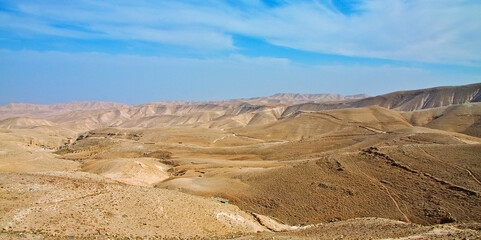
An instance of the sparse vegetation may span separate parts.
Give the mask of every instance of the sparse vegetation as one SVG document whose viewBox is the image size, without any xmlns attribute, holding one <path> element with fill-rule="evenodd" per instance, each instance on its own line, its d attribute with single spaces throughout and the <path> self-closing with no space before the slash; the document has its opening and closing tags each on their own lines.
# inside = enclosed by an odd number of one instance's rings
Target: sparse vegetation
<svg viewBox="0 0 481 240">
<path fill-rule="evenodd" d="M 64 148 L 60 149 L 53 153 L 60 155 L 67 155 L 65 154 L 73 153 L 73 151 L 71 149 L 67 148 Z"/>
<path fill-rule="evenodd" d="M 147 157 L 156 158 L 161 160 L 170 159 L 172 155 L 172 153 L 168 151 L 160 150 L 155 151 L 146 153 L 143 153 L 143 156 Z"/>
<path fill-rule="evenodd" d="M 11 128 L 0 131 L 0 207 L 0 224 L 6 227 L 0 237 L 10 238 L 13 233 L 30 232 L 28 237 L 63 238 L 74 232 L 77 239 L 107 236 L 114 238 L 150 238 L 154 236 L 175 237 L 223 238 L 234 232 L 241 238 L 338 238 L 341 232 L 347 238 L 394 238 L 414 236 L 443 238 L 450 235 L 461 238 L 479 238 L 481 215 L 481 167 L 478 160 L 481 155 L 481 139 L 474 134 L 466 135 L 477 131 L 481 117 L 481 103 L 418 111 L 402 112 L 377 106 L 348 109 L 324 110 L 329 103 L 287 104 L 266 105 L 257 105 L 249 103 L 224 103 L 217 105 L 166 105 L 151 111 L 163 111 L 169 107 L 169 116 L 138 116 L 125 122 L 108 114 L 102 115 L 106 125 L 121 124 L 118 128 L 93 125 L 98 129 L 64 130 L 70 125 L 54 126 L 57 116 L 49 118 L 49 128 Z M 17 120 L 4 123 L 40 123 L 39 119 Z M 404 97 L 404 107 L 421 106 Z M 285 229 L 283 233 L 265 231 L 268 229 Z M 60 146 L 56 152 L 43 146 Z M 89 115 L 87 122 L 100 119 Z M 128 114 L 141 113 L 146 111 L 132 111 Z M 75 124 L 83 123 L 80 117 Z M 98 114 L 102 111 L 80 115 Z M 74 142 L 64 140 L 78 138 Z"/>
</svg>

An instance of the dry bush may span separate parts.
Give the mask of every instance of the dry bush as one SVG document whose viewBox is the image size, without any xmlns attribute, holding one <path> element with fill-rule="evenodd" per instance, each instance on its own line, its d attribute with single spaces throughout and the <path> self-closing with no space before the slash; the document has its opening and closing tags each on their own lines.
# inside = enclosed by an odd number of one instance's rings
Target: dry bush
<svg viewBox="0 0 481 240">
<path fill-rule="evenodd" d="M 97 154 L 96 154 L 94 158 L 99 159 L 103 159 L 122 158 L 137 158 L 142 157 L 142 153 L 138 151 L 116 151 L 112 152 L 101 152 Z"/>
<path fill-rule="evenodd" d="M 60 155 L 65 155 L 73 152 L 73 151 L 67 148 L 62 148 L 64 149 L 59 149 L 58 151 L 54 152 L 55 154 Z"/>
<path fill-rule="evenodd" d="M 145 158 L 146 157 L 150 157 L 160 159 L 170 159 L 172 155 L 172 153 L 168 151 L 167 151 L 160 150 L 156 151 L 148 153 L 144 153 Z"/>
</svg>

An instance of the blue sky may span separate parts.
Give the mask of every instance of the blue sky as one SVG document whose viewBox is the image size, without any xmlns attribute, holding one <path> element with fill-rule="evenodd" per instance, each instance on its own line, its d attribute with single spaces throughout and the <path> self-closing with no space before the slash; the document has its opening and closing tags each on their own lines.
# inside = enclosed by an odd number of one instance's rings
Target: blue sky
<svg viewBox="0 0 481 240">
<path fill-rule="evenodd" d="M 0 104 L 23 102 L 43 104 L 76 101 L 112 101 L 133 104 L 167 100 L 204 100 L 240 98 L 272 95 L 279 92 L 359 94 L 377 95 L 394 91 L 448 85 L 458 85 L 481 82 L 481 1 L 425 0 L 284 0 L 272 1 L 250 0 L 102 1 L 80 0 L 76 1 L 34 0 L 11 1 L 0 0 Z"/>
</svg>

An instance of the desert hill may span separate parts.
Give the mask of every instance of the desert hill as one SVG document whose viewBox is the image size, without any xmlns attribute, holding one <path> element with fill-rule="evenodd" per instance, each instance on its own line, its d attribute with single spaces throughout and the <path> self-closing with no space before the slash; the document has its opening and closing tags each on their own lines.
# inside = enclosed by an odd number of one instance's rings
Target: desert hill
<svg viewBox="0 0 481 240">
<path fill-rule="evenodd" d="M 9 105 L 0 107 L 0 238 L 13 239 L 22 237 L 56 239 L 72 238 L 91 239 L 130 238 L 297 239 L 431 238 L 436 239 L 481 238 L 481 105 L 479 93 L 481 83 L 466 86 L 446 87 L 397 92 L 374 97 L 348 99 L 334 95 L 279 94 L 264 98 L 203 102 L 157 102 L 131 106 L 109 103 L 81 103 L 56 106 Z"/>
<path fill-rule="evenodd" d="M 121 109 L 129 106 L 124 104 L 111 102 L 87 101 L 76 101 L 78 102 L 62 103 L 47 105 L 23 103 L 10 103 L 6 105 L 0 106 L 0 119 L 15 117 L 43 117 L 62 114 L 77 111 L 99 110 L 114 109 Z M 363 94 L 345 96 L 337 94 L 308 94 L 280 93 L 267 97 L 262 97 L 239 99 L 189 102 L 183 101 L 177 101 L 155 102 L 147 104 L 142 104 L 139 106 L 137 111 L 152 111 L 152 106 L 177 106 L 200 105 L 207 105 L 212 104 L 217 105 L 227 103 L 238 103 L 238 102 L 263 104 L 280 103 L 292 104 L 296 103 L 313 102 L 321 102 L 336 101 L 348 99 L 359 99 L 367 97 L 369 95 Z"/>
<path fill-rule="evenodd" d="M 23 116 L 24 117 L 35 117 L 40 118 L 48 116 L 71 112 L 74 111 L 89 110 L 93 110 L 115 108 L 121 108 L 127 106 L 120 103 L 106 102 L 84 101 L 79 101 L 77 102 L 66 103 L 62 103 L 47 105 L 34 104 L 22 103 L 10 103 L 6 105 L 0 106 L 0 119 Z"/>
<path fill-rule="evenodd" d="M 286 117 L 299 111 L 316 111 L 347 108 L 355 108 L 371 106 L 380 106 L 385 108 L 403 111 L 412 111 L 433 108 L 470 103 L 481 102 L 481 83 L 475 84 L 461 86 L 439 87 L 426 89 L 407 91 L 401 91 L 357 100 L 321 103 L 310 103 L 298 104 L 287 107 L 282 116 Z"/>
<path fill-rule="evenodd" d="M 296 115 L 292 115 L 288 118 L 284 119 L 268 124 L 247 127 L 237 130 L 233 130 L 240 135 L 245 135 L 250 137 L 277 140 L 297 140 L 319 136 L 336 131 L 352 132 L 360 129 L 367 132 L 377 133 L 391 131 L 397 129 L 405 128 L 413 126 L 401 115 L 401 113 L 376 106 L 367 108 L 349 109 L 330 110 L 314 112 L 297 112 Z"/>
<path fill-rule="evenodd" d="M 481 83 L 475 84 L 462 86 L 448 87 L 440 87 L 418 90 L 396 92 L 375 97 L 358 100 L 355 107 L 361 107 L 365 106 L 376 105 L 387 108 L 404 111 L 410 111 L 454 105 L 475 102 L 481 102 Z"/>
<path fill-rule="evenodd" d="M 0 121 L 0 127 L 3 128 L 7 129 L 12 128 L 29 128 L 41 126 L 55 126 L 56 124 L 50 121 L 43 119 L 38 118 L 22 117 L 13 117 L 15 118 L 11 118 L 5 119 Z"/>
<path fill-rule="evenodd" d="M 405 112 L 403 114 L 413 125 L 420 126 L 426 126 L 426 127 L 448 131 L 464 133 L 472 136 L 481 137 L 481 103 L 469 103 L 471 104 L 452 105 L 454 106 L 436 108 L 419 111 Z"/>
<path fill-rule="evenodd" d="M 286 103 L 291 104 L 307 102 L 322 102 L 339 101 L 351 99 L 361 99 L 370 97 L 366 94 L 349 95 L 345 96 L 337 94 L 310 94 L 288 93 L 278 93 L 268 97 L 259 97 L 255 98 L 245 99 L 247 102 L 270 103 Z"/>
<path fill-rule="evenodd" d="M 289 118 L 300 112 L 314 112 L 327 110 L 376 106 L 403 111 L 412 111 L 477 102 L 481 100 L 481 83 L 463 86 L 444 87 L 391 93 L 374 97 L 367 97 L 363 95 L 349 96 L 345 97 L 333 94 L 277 94 L 270 97 L 210 102 L 194 102 L 184 103 L 180 102 L 172 103 L 160 102 L 129 106 L 121 104 L 94 102 L 77 102 L 66 104 L 43 105 L 21 104 L 10 104 L 0 107 L 0 118 L 4 119 L 13 116 L 25 116 L 40 117 L 59 125 L 80 131 L 84 131 L 103 127 L 150 128 L 181 126 L 227 129 L 252 125 L 259 125 L 271 123 L 281 119 Z M 336 101 L 326 101 L 331 99 Z"/>
</svg>

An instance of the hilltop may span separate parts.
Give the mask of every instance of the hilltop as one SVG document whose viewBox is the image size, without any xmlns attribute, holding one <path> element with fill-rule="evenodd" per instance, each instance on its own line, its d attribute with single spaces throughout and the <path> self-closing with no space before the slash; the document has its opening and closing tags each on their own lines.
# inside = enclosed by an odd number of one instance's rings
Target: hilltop
<svg viewBox="0 0 481 240">
<path fill-rule="evenodd" d="M 285 238 L 356 239 L 365 238 L 480 238 L 481 217 L 481 83 L 463 86 L 442 87 L 390 93 L 378 96 L 342 96 L 334 94 L 277 94 L 269 97 L 201 102 L 158 102 L 135 105 L 95 102 L 83 102 L 49 105 L 11 104 L 0 107 L 0 195 L 5 197 L 0 199 L 0 237 L 61 238 L 72 236 L 77 238 L 98 239 L 136 237 L 143 238 Z"/>
</svg>

